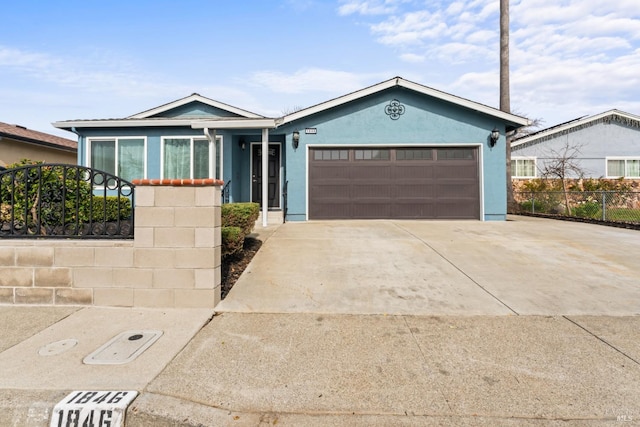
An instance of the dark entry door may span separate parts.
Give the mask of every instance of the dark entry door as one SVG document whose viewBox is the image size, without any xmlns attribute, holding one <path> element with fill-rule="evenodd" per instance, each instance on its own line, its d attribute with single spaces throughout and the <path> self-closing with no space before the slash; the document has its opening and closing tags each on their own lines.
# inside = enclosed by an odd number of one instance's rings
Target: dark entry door
<svg viewBox="0 0 640 427">
<path fill-rule="evenodd" d="M 268 163 L 268 208 L 280 208 L 280 203 L 280 144 L 269 144 Z M 262 207 L 262 146 L 257 143 L 252 146 L 252 201 L 259 203 Z"/>
</svg>

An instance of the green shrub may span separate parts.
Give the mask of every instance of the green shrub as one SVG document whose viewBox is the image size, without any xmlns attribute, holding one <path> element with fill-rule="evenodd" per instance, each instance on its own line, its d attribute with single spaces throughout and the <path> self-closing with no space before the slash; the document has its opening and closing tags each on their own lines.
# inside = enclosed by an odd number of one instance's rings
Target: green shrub
<svg viewBox="0 0 640 427">
<path fill-rule="evenodd" d="M 221 252 L 221 256 L 223 259 L 229 256 L 234 255 L 238 253 L 242 250 L 244 243 L 245 235 L 242 229 L 238 227 L 232 226 L 222 226 L 221 229 L 222 245 Z"/>
<path fill-rule="evenodd" d="M 622 178 L 616 179 L 585 179 L 582 183 L 582 187 L 584 191 L 622 191 L 620 192 L 632 191 L 632 186 Z"/>
<path fill-rule="evenodd" d="M 578 204 L 572 208 L 572 212 L 573 216 L 585 218 L 592 218 L 596 219 L 601 218 L 602 215 L 600 207 L 600 203 L 593 201 L 585 201 Z"/>
<path fill-rule="evenodd" d="M 110 196 L 105 197 L 99 196 L 93 196 L 92 217 L 92 221 L 116 221 L 130 218 L 132 209 L 131 206 L 131 202 L 128 198 L 124 197 Z M 83 209 L 89 209 L 89 205 L 86 201 L 83 205 Z M 105 216 L 105 211 L 106 213 L 106 219 Z"/>
<path fill-rule="evenodd" d="M 259 214 L 259 205 L 256 203 L 229 203 L 222 205 L 221 210 L 222 257 L 223 258 L 240 253 L 243 247 L 245 238 L 253 229 Z"/>
<path fill-rule="evenodd" d="M 531 213 L 542 213 L 544 209 L 543 205 L 541 201 L 535 200 L 533 202 L 530 200 L 528 200 L 521 203 L 520 204 L 521 211 Z M 532 208 L 533 205 L 533 210 Z"/>
<path fill-rule="evenodd" d="M 521 191 L 526 192 L 539 192 L 562 191 L 562 185 L 559 180 L 550 180 L 546 179 L 536 178 L 524 183 Z"/>
<path fill-rule="evenodd" d="M 91 185 L 81 177 L 78 176 L 79 170 L 73 167 L 47 166 L 37 167 L 41 162 L 24 159 L 19 162 L 9 165 L 8 169 L 20 168 L 26 166 L 34 166 L 33 168 L 20 170 L 2 175 L 0 199 L 3 204 L 12 206 L 14 219 L 19 224 L 33 225 L 39 221 L 44 225 L 49 224 L 51 225 L 86 221 L 88 217 L 88 211 L 84 206 L 85 201 L 89 200 L 91 196 Z M 39 209 L 33 209 L 36 205 Z"/>
<path fill-rule="evenodd" d="M 259 215 L 259 205 L 256 203 L 229 203 L 227 204 L 223 204 L 221 208 L 221 222 L 222 226 L 229 226 L 238 227 L 242 229 L 245 236 L 251 233 L 254 227 L 256 221 Z"/>
</svg>

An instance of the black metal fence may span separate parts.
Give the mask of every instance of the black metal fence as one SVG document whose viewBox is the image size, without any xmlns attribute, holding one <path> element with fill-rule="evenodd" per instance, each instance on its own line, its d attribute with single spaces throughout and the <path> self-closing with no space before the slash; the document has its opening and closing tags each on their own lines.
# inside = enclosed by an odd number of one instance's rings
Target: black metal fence
<svg viewBox="0 0 640 427">
<path fill-rule="evenodd" d="M 76 165 L 56 164 L 31 164 L 0 172 L 0 238 L 65 238 L 88 239 L 132 239 L 134 234 L 134 216 L 135 188 L 133 184 L 107 172 Z"/>
<path fill-rule="evenodd" d="M 610 222 L 615 222 L 635 224 L 640 224 L 640 192 L 608 191 L 571 191 L 567 192 L 557 191 L 547 192 L 514 192 L 514 197 L 522 213 L 564 216 Z"/>
<path fill-rule="evenodd" d="M 220 202 L 224 203 L 222 204 L 229 203 L 230 197 L 230 188 L 231 182 L 229 179 L 223 187 L 221 193 L 221 197 L 222 201 Z"/>
</svg>

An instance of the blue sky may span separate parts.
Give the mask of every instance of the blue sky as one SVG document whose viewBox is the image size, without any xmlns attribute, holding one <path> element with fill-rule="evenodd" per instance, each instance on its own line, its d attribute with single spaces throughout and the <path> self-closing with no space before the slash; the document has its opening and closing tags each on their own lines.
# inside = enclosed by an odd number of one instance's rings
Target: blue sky
<svg viewBox="0 0 640 427">
<path fill-rule="evenodd" d="M 72 138 L 70 133 L 52 128 L 51 121 L 125 117 L 194 93 L 268 116 L 278 116 L 398 76 L 497 108 L 498 103 L 499 31 L 499 0 L 289 0 L 75 1 L 21 1 L 5 1 L 2 7 L 3 23 L 0 35 L 0 121 Z M 596 114 L 614 108 L 640 115 L 640 11 L 637 0 L 511 0 L 511 110 L 532 119 L 543 119 L 543 128 L 584 115 Z"/>
</svg>

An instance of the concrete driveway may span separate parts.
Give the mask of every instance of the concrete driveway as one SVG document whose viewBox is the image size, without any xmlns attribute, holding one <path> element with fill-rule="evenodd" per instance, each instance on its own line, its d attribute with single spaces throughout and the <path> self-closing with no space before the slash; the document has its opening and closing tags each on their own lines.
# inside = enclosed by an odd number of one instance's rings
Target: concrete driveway
<svg viewBox="0 0 640 427">
<path fill-rule="evenodd" d="M 596 225 L 525 217 L 513 217 L 507 222 L 450 221 L 319 221 L 300 223 L 287 223 L 275 229 L 227 297 L 215 310 L 223 312 L 373 314 L 446 315 L 501 315 L 520 314 L 543 315 L 635 315 L 640 313 L 640 261 L 640 232 Z"/>
</svg>

